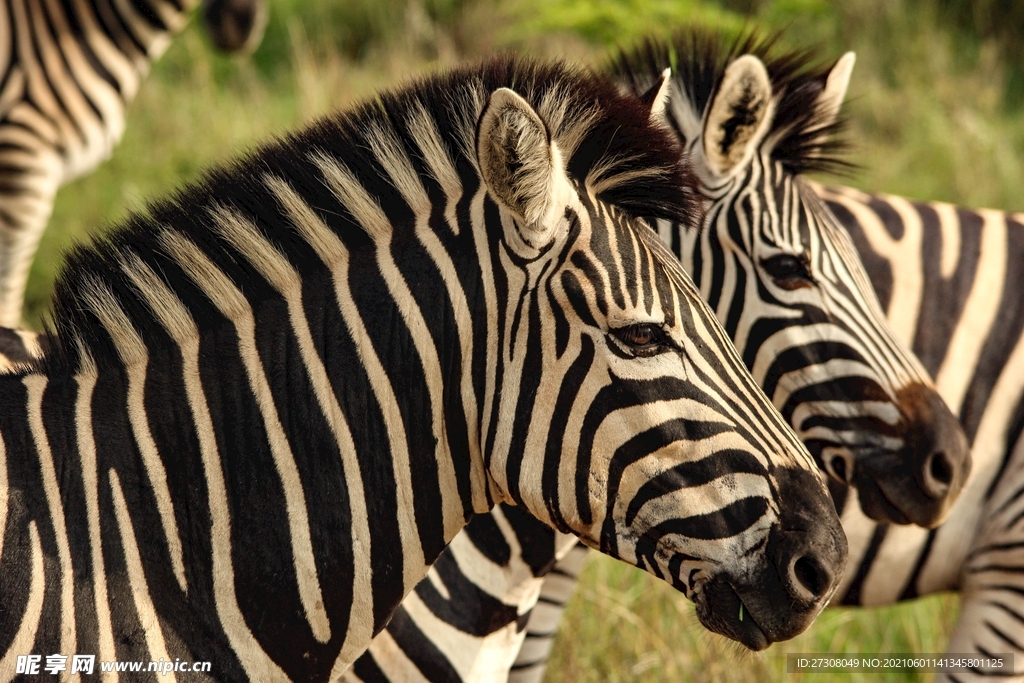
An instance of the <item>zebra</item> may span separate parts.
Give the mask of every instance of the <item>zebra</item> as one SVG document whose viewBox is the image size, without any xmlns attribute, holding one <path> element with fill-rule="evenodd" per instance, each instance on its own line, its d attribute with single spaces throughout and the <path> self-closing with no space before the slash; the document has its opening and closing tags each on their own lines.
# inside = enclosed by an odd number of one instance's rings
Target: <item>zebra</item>
<svg viewBox="0 0 1024 683">
<path fill-rule="evenodd" d="M 836 166 L 842 121 L 838 116 L 853 66 L 852 53 L 825 68 L 816 67 L 811 53 L 779 53 L 774 38 L 743 37 L 730 45 L 711 33 L 681 32 L 669 44 L 653 41 L 619 59 L 613 69 L 630 91 L 667 110 L 669 128 L 686 146 L 701 179 L 700 192 L 710 203 L 701 232 L 667 220 L 658 222 L 659 234 L 692 275 L 758 381 L 834 481 L 835 489 L 856 483 L 863 509 L 881 520 L 935 525 L 943 518 L 966 479 L 970 460 L 963 434 L 923 368 L 888 327 L 852 243 L 800 172 Z M 465 533 L 401 607 L 392 622 L 350 672 L 348 680 L 504 680 L 540 680 L 557 620 L 584 553 L 571 538 L 546 534 L 539 522 L 503 509 L 504 522 L 473 519 Z M 675 56 L 672 94 L 667 103 L 654 101 L 670 54 Z M 722 148 L 726 132 L 746 149 Z M 556 578 L 547 583 L 543 578 L 554 569 Z"/>
<path fill-rule="evenodd" d="M 11 372 L 19 366 L 28 364 L 43 357 L 48 346 L 49 338 L 28 330 L 5 328 L 0 327 L 0 372 Z"/>
<path fill-rule="evenodd" d="M 215 680 L 334 680 L 365 648 L 467 520 L 502 501 L 672 584 L 692 600 L 704 626 L 757 650 L 803 631 L 831 597 L 846 559 L 845 537 L 816 463 L 757 386 L 688 277 L 644 219 L 698 220 L 693 176 L 652 108 L 598 75 L 571 67 L 505 57 L 424 78 L 272 144 L 131 217 L 101 240 L 71 252 L 55 287 L 49 347 L 41 360 L 0 377 L 0 676 L 12 677 L 17 655 L 94 652 L 102 660 L 215 662 Z"/>
<path fill-rule="evenodd" d="M 851 544 L 850 564 L 835 603 L 866 606 L 886 604 L 943 591 L 959 591 L 961 598 L 960 616 L 948 645 L 948 652 L 980 655 L 1014 653 L 1016 680 L 1024 680 L 1024 582 L 1024 538 L 1019 521 L 1024 517 L 1024 304 L 1024 273 L 1016 266 L 1024 261 L 1024 214 L 970 209 L 939 202 L 917 202 L 890 195 L 873 195 L 849 188 L 815 185 L 815 190 L 852 236 L 897 334 L 906 341 L 936 378 L 937 388 L 958 416 L 972 446 L 975 472 L 947 522 L 930 532 L 876 524 L 841 496 L 835 497 Z M 936 681 L 975 681 L 990 677 L 984 671 L 938 674 Z"/>
<path fill-rule="evenodd" d="M 126 108 L 136 94 L 152 62 L 167 48 L 173 35 L 182 29 L 199 0 L 4 0 L 0 5 L 0 326 L 18 327 L 31 262 L 51 213 L 57 188 L 92 170 L 109 157 L 124 131 Z M 265 0 L 204 0 L 203 21 L 216 45 L 250 50 L 260 39 L 266 14 Z"/>
</svg>

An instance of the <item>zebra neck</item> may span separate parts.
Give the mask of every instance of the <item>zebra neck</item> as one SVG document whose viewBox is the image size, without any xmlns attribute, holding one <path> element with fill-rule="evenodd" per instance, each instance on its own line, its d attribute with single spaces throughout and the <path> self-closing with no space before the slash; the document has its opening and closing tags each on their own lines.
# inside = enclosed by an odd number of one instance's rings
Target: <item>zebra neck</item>
<svg viewBox="0 0 1024 683">
<path fill-rule="evenodd" d="M 937 390 L 958 417 L 972 446 L 972 475 L 944 524 L 934 531 L 875 525 L 850 504 L 842 517 L 850 542 L 850 563 L 843 602 L 874 604 L 962 587 L 968 553 L 1020 512 L 1019 473 L 1024 461 L 1021 437 L 1024 421 L 1024 271 L 1014 266 L 1024 261 L 1024 223 L 1019 216 L 996 211 L 973 210 L 942 203 L 921 203 L 890 195 L 869 195 L 851 188 L 812 186 L 851 237 L 895 333 L 911 347 L 935 381 Z"/>
<path fill-rule="evenodd" d="M 218 328 L 139 350 L 128 367 L 87 368 L 73 377 L 37 374 L 0 377 L 4 408 L 0 421 L 0 526 L 7 544 L 0 551 L 6 587 L 0 585 L 0 632 L 33 636 L 18 652 L 31 652 L 44 623 L 65 624 L 48 642 L 55 652 L 76 652 L 76 627 L 59 615 L 72 615 L 89 622 L 87 629 L 113 641 L 151 611 L 163 630 L 187 641 L 192 621 L 216 632 L 225 624 L 270 624 L 308 634 L 308 648 L 326 648 L 345 664 L 366 646 L 404 596 L 424 577 L 428 566 L 464 524 L 475 494 L 469 475 L 465 440 L 444 429 L 444 407 L 431 403 L 445 388 L 429 386 L 412 350 L 399 341 L 378 297 L 357 293 L 375 300 L 377 315 L 360 330 L 344 326 L 339 306 L 323 306 L 323 316 L 304 327 L 280 299 L 253 304 L 260 326 L 244 316 Z M 225 626 L 225 640 L 239 653 L 254 638 L 268 650 L 266 635 L 254 626 L 232 630 Z M 125 622 L 112 604 L 117 592 L 137 613 Z M 251 585 L 272 585 L 277 596 L 247 594 Z M 334 296 L 329 285 L 304 299 Z M 93 587 L 81 593 L 71 588 L 79 578 Z M 308 342 L 324 363 L 302 353 Z M 213 585 L 212 595 L 195 588 Z"/>
</svg>

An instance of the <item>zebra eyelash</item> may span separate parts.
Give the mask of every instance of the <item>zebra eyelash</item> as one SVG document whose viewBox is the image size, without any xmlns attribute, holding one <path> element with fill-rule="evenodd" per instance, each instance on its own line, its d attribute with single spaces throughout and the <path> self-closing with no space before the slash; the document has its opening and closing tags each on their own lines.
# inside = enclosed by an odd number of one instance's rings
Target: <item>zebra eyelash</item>
<svg viewBox="0 0 1024 683">
<path fill-rule="evenodd" d="M 667 334 L 658 323 L 649 322 L 647 323 L 638 323 L 610 330 L 610 336 L 617 342 L 617 346 L 633 357 L 650 357 L 676 348 Z"/>
<path fill-rule="evenodd" d="M 811 272 L 810 259 L 806 253 L 797 254 L 785 253 L 780 253 L 759 260 L 760 266 L 775 282 L 778 286 L 788 290 L 810 287 L 816 285 L 816 280 Z"/>
</svg>

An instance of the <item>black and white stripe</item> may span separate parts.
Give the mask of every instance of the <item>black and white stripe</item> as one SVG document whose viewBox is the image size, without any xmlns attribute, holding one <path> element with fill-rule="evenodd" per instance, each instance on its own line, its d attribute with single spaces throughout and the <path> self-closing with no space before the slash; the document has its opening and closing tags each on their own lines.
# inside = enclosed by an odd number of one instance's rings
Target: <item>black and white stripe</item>
<svg viewBox="0 0 1024 683">
<path fill-rule="evenodd" d="M 198 0 L 3 0 L 0 4 L 0 325 L 12 327 L 19 325 L 25 286 L 33 255 L 50 216 L 57 188 L 94 168 L 109 156 L 124 132 L 126 106 L 134 98 L 152 62 L 166 49 L 172 36 L 183 28 Z M 265 0 L 203 0 L 205 21 L 216 44 L 248 49 L 260 40 L 266 13 Z"/>
<path fill-rule="evenodd" d="M 101 243 L 74 252 L 56 286 L 51 350 L 31 368 L 0 377 L 0 673 L 9 677 L 13 656 L 29 652 L 98 652 L 100 659 L 211 661 L 215 680 L 329 680 L 346 670 L 469 519 L 505 501 L 671 583 L 692 598 L 706 626 L 758 649 L 805 629 L 831 595 L 845 560 L 845 539 L 815 463 L 760 391 L 683 270 L 639 215 L 683 221 L 695 216 L 693 183 L 669 134 L 651 122 L 649 108 L 600 78 L 563 67 L 500 60 L 424 80 L 281 141 L 132 218 Z"/>
<path fill-rule="evenodd" d="M 1020 531 L 1024 513 L 1024 273 L 1015 264 L 1024 263 L 1024 215 L 991 210 L 975 210 L 939 202 L 917 202 L 900 197 L 814 184 L 812 188 L 851 236 L 897 336 L 912 347 L 936 382 L 937 389 L 959 418 L 971 443 L 974 472 L 946 522 L 934 530 L 874 523 L 842 488 L 833 489 L 851 547 L 851 560 L 839 592 L 841 605 L 879 606 L 944 591 L 958 591 L 961 597 L 960 616 L 947 648 L 950 653 L 984 655 L 1009 652 L 1015 654 L 1016 676 L 956 673 L 936 676 L 939 681 L 1024 680 L 1024 532 Z M 561 578 L 541 588 L 540 599 L 546 606 L 542 616 L 528 621 L 526 641 L 513 669 L 517 681 L 540 680 L 566 590 Z M 568 572 L 576 571 L 576 559 L 568 560 Z M 532 663 L 536 677 L 524 676 Z"/>
<path fill-rule="evenodd" d="M 851 241 L 799 173 L 837 163 L 830 155 L 839 148 L 837 116 L 852 67 L 852 55 L 827 68 L 812 65 L 807 55 L 779 54 L 770 40 L 744 39 L 730 45 L 713 36 L 688 33 L 679 35 L 671 46 L 654 42 L 619 60 L 616 71 L 622 81 L 657 108 L 667 106 L 669 127 L 685 145 L 701 179 L 700 192 L 710 203 L 702 231 L 661 220 L 658 231 L 693 276 L 759 383 L 825 468 L 839 480 L 856 483 L 873 517 L 935 526 L 945 516 L 964 483 L 970 465 L 969 452 L 955 419 L 935 392 L 926 371 L 889 328 Z M 449 605 L 427 602 L 399 610 L 401 627 L 389 628 L 364 657 L 391 680 L 491 680 L 478 672 L 497 670 L 512 659 L 504 644 L 526 642 L 512 669 L 517 681 L 540 680 L 566 587 L 580 560 L 574 552 L 550 588 L 541 588 L 542 578 L 566 549 L 538 535 L 538 522 L 516 517 L 500 544 L 539 558 L 532 566 L 486 546 L 497 537 L 479 534 L 452 551 L 454 564 L 466 574 L 446 580 L 477 587 Z M 480 593 L 493 596 L 506 605 L 476 630 L 465 630 L 458 614 L 484 611 L 471 600 Z M 672 53 L 676 58 L 672 92 L 666 104 L 657 86 Z M 524 628 L 524 619 L 541 595 L 542 606 Z M 443 581 L 434 575 L 416 593 Z M 517 571 L 521 584 L 513 586 L 507 575 Z M 734 140 L 736 149 L 722 149 L 723 140 Z"/>
<path fill-rule="evenodd" d="M 952 653 L 1014 652 L 1018 681 L 1024 678 L 1024 538 L 1021 528 L 1024 496 L 1024 275 L 1024 216 L 989 210 L 973 210 L 938 202 L 922 203 L 888 195 L 869 195 L 851 188 L 814 187 L 853 237 L 897 334 L 909 343 L 936 380 L 937 388 L 959 418 L 972 446 L 974 474 L 947 522 L 931 531 L 873 524 L 851 503 L 838 499 L 851 545 L 851 563 L 843 583 L 843 605 L 882 605 L 939 591 L 958 590 L 961 595 L 961 616 L 948 647 Z M 937 680 L 969 681 L 987 678 L 980 674 L 939 676 Z"/>
</svg>

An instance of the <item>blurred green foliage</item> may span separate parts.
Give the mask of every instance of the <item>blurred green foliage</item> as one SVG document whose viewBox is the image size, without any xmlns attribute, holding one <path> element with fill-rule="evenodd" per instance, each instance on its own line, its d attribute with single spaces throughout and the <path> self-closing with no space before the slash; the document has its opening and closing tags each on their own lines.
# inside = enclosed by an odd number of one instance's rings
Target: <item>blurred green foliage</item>
<svg viewBox="0 0 1024 683">
<path fill-rule="evenodd" d="M 1006 103 L 1009 109 L 1016 111 L 1024 109 L 1024 0 L 938 0 L 940 15 L 954 27 L 956 35 L 967 41 L 976 43 L 993 42 L 1001 53 L 1002 61 L 1007 65 L 1006 84 Z"/>
<path fill-rule="evenodd" d="M 515 20 L 505 33 L 508 39 L 527 39 L 538 34 L 551 32 L 572 33 L 594 43 L 607 45 L 628 43 L 652 32 L 661 32 L 688 21 L 739 29 L 743 24 L 743 18 L 728 9 L 704 0 L 623 0 L 619 2 L 594 2 L 590 0 L 511 0 L 507 7 Z"/>
</svg>

